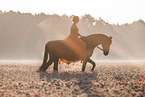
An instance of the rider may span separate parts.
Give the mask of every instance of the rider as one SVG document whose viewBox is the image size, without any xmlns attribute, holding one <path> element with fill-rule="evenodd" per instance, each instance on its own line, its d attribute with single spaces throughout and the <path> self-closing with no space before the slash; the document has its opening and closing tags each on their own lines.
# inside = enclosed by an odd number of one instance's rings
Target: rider
<svg viewBox="0 0 145 97">
<path fill-rule="evenodd" d="M 70 30 L 70 35 L 65 39 L 69 44 L 69 45 L 72 49 L 76 55 L 76 60 L 78 58 L 82 60 L 84 60 L 86 57 L 86 43 L 77 36 L 81 36 L 80 37 L 82 36 L 78 33 L 79 31 L 79 30 L 76 24 L 79 22 L 79 17 L 78 16 L 74 16 L 72 22 L 73 20 L 73 23 Z"/>
<path fill-rule="evenodd" d="M 71 27 L 71 33 L 75 33 L 79 36 L 81 36 L 78 32 L 79 30 L 77 26 L 76 25 L 79 21 L 79 17 L 78 16 L 74 16 L 73 21 L 72 19 L 73 23 Z"/>
</svg>

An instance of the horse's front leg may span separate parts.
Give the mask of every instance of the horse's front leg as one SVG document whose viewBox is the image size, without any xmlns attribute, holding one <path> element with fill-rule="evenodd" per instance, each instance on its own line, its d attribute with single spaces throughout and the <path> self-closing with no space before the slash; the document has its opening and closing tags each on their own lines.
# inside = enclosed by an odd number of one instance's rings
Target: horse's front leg
<svg viewBox="0 0 145 97">
<path fill-rule="evenodd" d="M 85 71 L 86 66 L 87 62 L 87 61 L 86 59 L 83 63 L 82 70 L 82 72 Z"/>
<path fill-rule="evenodd" d="M 88 59 L 88 62 L 92 64 L 93 66 L 91 70 L 94 71 L 94 69 L 96 65 L 94 61 L 90 59 Z"/>
</svg>

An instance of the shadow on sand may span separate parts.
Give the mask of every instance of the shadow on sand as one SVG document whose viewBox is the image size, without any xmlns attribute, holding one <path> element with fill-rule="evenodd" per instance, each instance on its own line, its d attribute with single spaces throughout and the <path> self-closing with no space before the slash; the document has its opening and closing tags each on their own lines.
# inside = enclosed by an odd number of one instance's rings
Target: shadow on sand
<svg viewBox="0 0 145 97">
<path fill-rule="evenodd" d="M 95 72 L 59 72 L 61 73 L 55 72 L 50 72 L 52 73 L 45 72 L 41 72 L 40 75 L 40 79 L 44 79 L 45 80 L 49 83 L 57 83 L 56 85 L 58 84 L 57 81 L 60 80 L 64 82 L 65 82 L 65 86 L 70 89 L 72 88 L 70 88 L 71 86 L 75 87 L 77 85 L 82 92 L 83 93 L 87 94 L 88 97 L 101 97 L 98 94 L 93 91 L 91 87 L 92 87 L 93 84 L 92 81 L 97 81 L 97 73 Z M 73 93 L 77 95 L 77 91 L 79 90 L 75 90 L 71 93 L 75 92 L 76 93 Z"/>
</svg>

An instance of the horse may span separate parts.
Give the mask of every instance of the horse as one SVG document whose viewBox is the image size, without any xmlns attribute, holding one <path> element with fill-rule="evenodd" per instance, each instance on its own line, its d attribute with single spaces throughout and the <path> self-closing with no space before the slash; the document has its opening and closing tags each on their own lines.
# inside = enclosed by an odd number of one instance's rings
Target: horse
<svg viewBox="0 0 145 97">
<path fill-rule="evenodd" d="M 112 38 L 111 36 L 109 37 L 103 34 L 92 34 L 90 35 L 81 37 L 81 38 L 86 44 L 86 58 L 83 60 L 82 60 L 74 54 L 74 53 L 64 40 L 60 40 L 50 41 L 46 43 L 45 48 L 44 57 L 43 62 L 39 69 L 36 71 L 39 72 L 45 71 L 54 61 L 54 65 L 53 69 L 54 71 L 58 71 L 58 67 L 59 59 L 64 59 L 69 61 L 70 62 L 82 61 L 83 63 L 82 67 L 82 71 L 85 71 L 86 66 L 87 62 L 91 63 L 93 66 L 91 70 L 93 71 L 96 65 L 94 61 L 91 59 L 89 58 L 92 56 L 93 52 L 93 50 L 101 44 L 102 45 L 102 49 L 100 48 L 103 52 L 104 55 L 107 56 L 109 54 L 110 46 L 112 42 Z M 49 55 L 49 61 L 47 61 L 48 59 L 48 53 Z"/>
</svg>

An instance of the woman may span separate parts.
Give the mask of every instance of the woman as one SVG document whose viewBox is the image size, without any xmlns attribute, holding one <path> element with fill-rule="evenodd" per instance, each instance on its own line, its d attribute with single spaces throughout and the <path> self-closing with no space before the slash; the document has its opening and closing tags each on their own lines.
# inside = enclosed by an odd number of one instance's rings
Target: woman
<svg viewBox="0 0 145 97">
<path fill-rule="evenodd" d="M 84 60 L 86 57 L 86 43 L 78 37 L 78 36 L 82 37 L 81 36 L 78 32 L 79 32 L 79 29 L 78 29 L 76 24 L 79 22 L 79 17 L 78 16 L 74 16 L 72 22 L 73 20 L 73 23 L 70 30 L 70 34 L 65 40 L 68 44 L 71 49 L 72 49 L 76 56 L 75 56 L 77 61 L 77 59 L 79 59 Z"/>
</svg>

